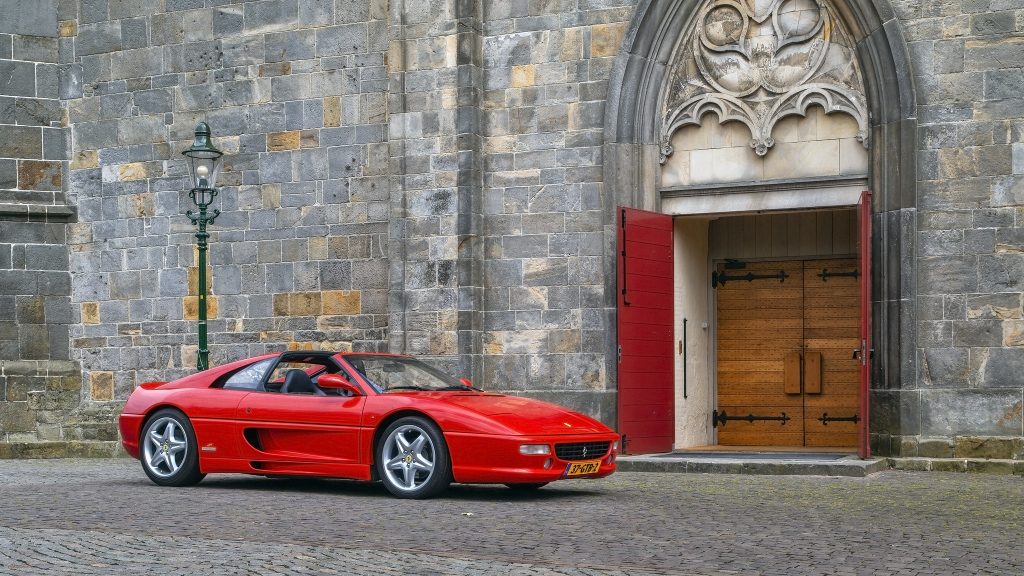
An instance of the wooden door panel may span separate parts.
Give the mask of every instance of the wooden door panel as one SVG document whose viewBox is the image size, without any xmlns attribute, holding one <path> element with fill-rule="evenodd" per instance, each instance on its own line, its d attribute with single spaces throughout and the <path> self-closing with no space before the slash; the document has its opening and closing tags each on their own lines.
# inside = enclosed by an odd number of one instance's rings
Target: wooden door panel
<svg viewBox="0 0 1024 576">
<path fill-rule="evenodd" d="M 786 394 L 783 386 L 786 353 L 799 352 L 802 341 L 803 314 L 800 307 L 803 277 L 799 261 L 748 262 L 743 269 L 716 268 L 719 275 L 726 274 L 726 284 L 716 286 L 717 314 L 717 415 L 725 414 L 728 420 L 717 423 L 718 443 L 726 445 L 786 446 L 802 444 L 803 428 L 803 413 L 800 395 Z M 788 274 L 783 283 L 774 278 L 748 280 L 728 278 L 750 274 L 759 275 L 776 273 L 781 270 Z M 759 417 L 780 417 L 783 413 L 790 419 L 783 425 L 780 421 L 734 420 L 730 418 L 751 415 Z"/>
<path fill-rule="evenodd" d="M 837 420 L 826 424 L 819 420 L 824 413 L 834 417 L 850 417 L 858 414 L 859 397 L 858 392 L 859 363 L 851 357 L 853 349 L 857 347 L 860 327 L 860 303 L 858 297 L 858 278 L 849 276 L 831 277 L 824 281 L 819 275 L 822 270 L 849 272 L 857 270 L 858 264 L 856 258 L 807 261 L 804 274 L 805 292 L 809 296 L 804 303 L 805 339 L 806 350 L 821 353 L 821 394 L 804 395 L 806 445 L 814 446 L 855 447 L 857 440 L 857 423 Z M 835 306 L 836 301 L 841 301 L 845 306 Z"/>
</svg>

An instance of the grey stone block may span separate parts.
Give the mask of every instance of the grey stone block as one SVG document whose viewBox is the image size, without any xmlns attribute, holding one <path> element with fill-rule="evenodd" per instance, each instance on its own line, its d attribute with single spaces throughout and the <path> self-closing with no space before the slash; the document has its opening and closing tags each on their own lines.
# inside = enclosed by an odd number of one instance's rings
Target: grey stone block
<svg viewBox="0 0 1024 576">
<path fill-rule="evenodd" d="M 349 24 L 318 29 L 316 30 L 316 53 L 318 57 L 352 54 L 364 51 L 366 46 L 367 38 L 367 29 L 365 24 Z"/>
<path fill-rule="evenodd" d="M 94 24 L 86 24 L 79 26 L 79 32 L 76 42 L 76 56 L 83 56 L 108 53 L 117 51 L 122 48 L 121 37 L 121 26 L 116 22 L 99 22 Z"/>
<path fill-rule="evenodd" d="M 113 54 L 111 62 L 111 79 L 130 78 L 135 78 L 155 75 L 163 73 L 163 50 L 157 46 L 152 48 L 141 48 L 133 50 L 127 50 Z"/>
<path fill-rule="evenodd" d="M 1018 348 L 994 348 L 989 351 L 984 363 L 984 369 L 980 376 L 980 383 L 982 387 L 990 388 L 1013 388 L 1020 389 L 1022 385 L 1022 374 L 1024 374 L 1024 353 Z"/>
<path fill-rule="evenodd" d="M 243 18 L 243 6 L 231 6 L 229 5 L 216 8 L 213 13 L 212 30 L 215 37 L 221 37 L 240 34 L 243 30 L 244 19 Z"/>
<path fill-rule="evenodd" d="M 0 125 L 0 157 L 27 159 L 37 159 L 42 157 L 42 132 L 40 128 L 20 126 Z"/>
<path fill-rule="evenodd" d="M 185 296 L 188 292 L 187 277 L 185 269 L 166 269 L 160 271 L 160 296 Z"/>
<path fill-rule="evenodd" d="M 249 2 L 244 5 L 244 29 L 246 33 L 253 34 L 283 30 L 296 27 L 298 23 L 298 0 L 264 0 L 256 2 Z"/>
<path fill-rule="evenodd" d="M 1024 279 L 1024 254 L 1016 253 L 999 253 L 991 255 L 983 255 L 978 257 L 978 291 L 987 293 L 1004 292 L 1021 292 Z"/>
<path fill-rule="evenodd" d="M 334 0 L 299 0 L 298 9 L 299 22 L 303 25 L 319 26 L 334 24 L 335 10 Z"/>
<path fill-rule="evenodd" d="M 922 413 L 922 433 L 929 436 L 948 437 L 959 435 L 985 435 L 1006 436 L 1019 435 L 1021 428 L 1021 396 L 1019 390 L 992 390 L 926 390 L 921 392 Z"/>
<path fill-rule="evenodd" d="M 58 42 L 56 38 L 52 38 L 37 36 L 23 36 L 19 35 L 14 37 L 13 48 L 14 59 L 44 63 L 56 63 L 58 59 Z"/>
<path fill-rule="evenodd" d="M 36 96 L 36 82 L 35 67 L 34 63 L 6 60 L 0 60 L 0 94 L 12 96 L 32 97 Z"/>
<path fill-rule="evenodd" d="M 57 37 L 57 0 L 19 0 L 15 2 L 0 2 L 0 32 L 25 35 L 53 37 Z"/>
</svg>

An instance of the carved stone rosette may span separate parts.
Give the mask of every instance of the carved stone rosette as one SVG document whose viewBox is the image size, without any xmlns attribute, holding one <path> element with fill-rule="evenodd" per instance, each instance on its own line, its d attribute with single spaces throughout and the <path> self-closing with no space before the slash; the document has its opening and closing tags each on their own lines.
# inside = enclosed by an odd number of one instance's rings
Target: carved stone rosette
<svg viewBox="0 0 1024 576">
<path fill-rule="evenodd" d="M 810 105 L 821 105 L 826 113 L 843 112 L 853 117 L 859 125 L 858 139 L 868 147 L 868 115 L 862 77 L 850 35 L 829 5 L 822 0 L 706 0 L 695 21 L 696 25 L 676 47 L 662 104 L 661 162 L 672 153 L 671 136 L 682 126 L 700 124 L 704 113 L 716 112 L 720 123 L 735 121 L 743 122 L 751 132 L 750 146 L 762 157 L 774 146 L 773 129 L 782 118 L 793 115 L 805 116 Z"/>
</svg>

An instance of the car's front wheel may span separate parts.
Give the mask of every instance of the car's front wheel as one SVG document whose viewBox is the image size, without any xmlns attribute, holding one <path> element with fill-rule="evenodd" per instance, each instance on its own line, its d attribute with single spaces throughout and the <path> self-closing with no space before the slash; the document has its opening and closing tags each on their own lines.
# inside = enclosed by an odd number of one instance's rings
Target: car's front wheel
<svg viewBox="0 0 1024 576">
<path fill-rule="evenodd" d="M 189 486 L 198 483 L 205 475 L 200 472 L 198 460 L 198 448 L 194 431 L 188 418 L 176 409 L 162 409 L 151 416 L 143 429 L 140 440 L 142 447 L 140 458 L 144 471 L 154 483 L 164 486 Z"/>
<path fill-rule="evenodd" d="M 417 416 L 409 416 L 398 419 L 386 428 L 377 447 L 376 462 L 378 474 L 387 490 L 399 498 L 419 499 L 432 497 L 444 491 L 451 482 L 451 474 L 448 450 L 443 436 L 437 425 L 425 418 Z"/>
</svg>

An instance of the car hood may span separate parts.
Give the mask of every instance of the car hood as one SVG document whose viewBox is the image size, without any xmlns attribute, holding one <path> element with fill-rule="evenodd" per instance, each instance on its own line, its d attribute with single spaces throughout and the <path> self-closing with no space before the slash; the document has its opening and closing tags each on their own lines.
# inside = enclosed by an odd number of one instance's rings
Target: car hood
<svg viewBox="0 0 1024 576">
<path fill-rule="evenodd" d="M 609 428 L 595 419 L 554 404 L 527 398 L 492 394 L 460 394 L 448 396 L 445 400 L 450 403 L 488 417 L 500 424 L 525 435 L 534 434 L 577 434 L 610 432 Z"/>
</svg>

